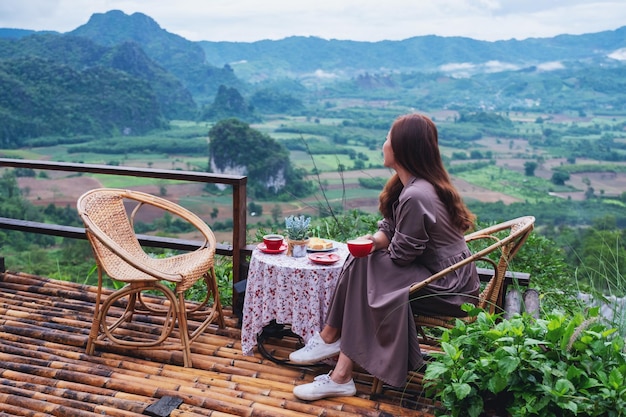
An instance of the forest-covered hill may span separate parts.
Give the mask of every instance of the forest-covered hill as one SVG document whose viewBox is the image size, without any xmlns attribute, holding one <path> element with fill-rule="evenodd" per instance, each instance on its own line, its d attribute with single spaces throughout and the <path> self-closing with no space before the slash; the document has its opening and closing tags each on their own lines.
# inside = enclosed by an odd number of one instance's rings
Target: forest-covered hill
<svg viewBox="0 0 626 417">
<path fill-rule="evenodd" d="M 215 95 L 220 85 L 226 85 L 234 87 L 241 87 L 241 83 L 229 68 L 222 65 L 218 68 L 208 63 L 203 50 L 199 44 L 188 40 L 164 30 L 150 17 L 141 13 L 135 13 L 127 15 L 120 11 L 115 10 L 102 14 L 93 14 L 87 23 L 68 33 L 91 40 L 97 44 L 112 47 L 127 42 L 134 42 L 142 48 L 148 57 L 178 78 L 185 87 L 199 103 L 204 104 Z"/>
<path fill-rule="evenodd" d="M 114 133 L 138 134 L 159 128 L 166 128 L 167 124 L 162 115 L 157 98 L 148 85 L 121 72 L 102 67 L 95 67 L 79 72 L 53 61 L 33 57 L 0 61 L 0 104 L 0 147 L 11 148 L 22 146 L 24 139 L 42 136 L 64 136 L 70 138 L 82 135 L 89 136 L 108 136 Z"/>
<path fill-rule="evenodd" d="M 626 26 L 616 30 L 584 35 L 562 35 L 551 38 L 532 38 L 520 41 L 516 40 L 489 42 L 460 37 L 421 36 L 399 41 L 362 42 L 341 40 L 328 40 L 312 37 L 291 37 L 276 41 L 266 40 L 248 43 L 199 41 L 209 61 L 216 65 L 230 64 L 236 67 L 250 67 L 246 71 L 260 76 L 273 77 L 272 72 L 287 75 L 304 75 L 320 70 L 337 75 L 352 76 L 366 72 L 374 73 L 423 72 L 455 72 L 462 68 L 473 73 L 518 69 L 559 61 L 574 62 L 606 62 L 608 56 L 621 49 L 626 48 Z"/>
<path fill-rule="evenodd" d="M 197 108 L 190 94 L 175 77 L 150 60 L 137 45 L 129 42 L 110 47 L 101 47 L 86 39 L 64 35 L 35 35 L 15 41 L 0 40 L 0 121 L 1 131 L 0 144 L 4 147 L 20 146 L 23 139 L 31 137 L 55 135 L 108 135 L 125 132 L 138 135 L 157 128 L 165 128 L 170 118 L 193 118 Z"/>
</svg>

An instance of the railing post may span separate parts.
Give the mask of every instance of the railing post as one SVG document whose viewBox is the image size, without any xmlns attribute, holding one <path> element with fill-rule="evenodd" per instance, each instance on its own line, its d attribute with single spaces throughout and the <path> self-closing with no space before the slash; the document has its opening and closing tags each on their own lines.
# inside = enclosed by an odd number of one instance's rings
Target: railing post
<svg viewBox="0 0 626 417">
<path fill-rule="evenodd" d="M 238 294 L 235 290 L 235 284 L 240 281 L 242 272 L 246 261 L 243 251 L 246 245 L 247 220 L 246 203 L 246 187 L 247 177 L 243 180 L 233 185 L 233 216 L 234 222 L 233 239 L 233 250 L 232 254 L 233 266 L 233 280 L 232 303 L 233 306 L 237 305 Z"/>
</svg>

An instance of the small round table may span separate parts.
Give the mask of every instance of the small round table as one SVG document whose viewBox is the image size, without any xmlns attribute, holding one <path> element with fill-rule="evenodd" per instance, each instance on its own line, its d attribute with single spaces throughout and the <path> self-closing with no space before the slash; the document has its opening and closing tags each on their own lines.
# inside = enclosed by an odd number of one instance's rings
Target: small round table
<svg viewBox="0 0 626 417">
<path fill-rule="evenodd" d="M 267 254 L 258 249 L 253 250 L 248 273 L 244 304 L 241 334 L 242 351 L 244 355 L 251 355 L 263 328 L 274 321 L 279 324 L 290 324 L 292 332 L 299 336 L 306 342 L 317 332 L 321 330 L 336 284 L 344 263 L 349 253 L 345 244 L 333 241 L 335 250 L 331 253 L 337 254 L 340 259 L 331 265 L 321 265 L 313 262 L 307 257 L 297 258 L 286 256 L 285 252 L 278 254 Z"/>
</svg>

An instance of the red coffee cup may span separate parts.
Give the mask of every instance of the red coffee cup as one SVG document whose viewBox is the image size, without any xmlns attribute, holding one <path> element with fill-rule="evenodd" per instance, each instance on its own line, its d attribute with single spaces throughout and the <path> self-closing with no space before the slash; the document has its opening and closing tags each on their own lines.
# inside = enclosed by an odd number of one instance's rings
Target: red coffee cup
<svg viewBox="0 0 626 417">
<path fill-rule="evenodd" d="M 266 246 L 267 249 L 272 250 L 276 250 L 280 249 L 280 248 L 283 243 L 284 238 L 282 235 L 276 234 L 269 234 L 263 236 L 263 241 Z"/>
<path fill-rule="evenodd" d="M 368 239 L 353 239 L 347 241 L 347 245 L 350 253 L 355 257 L 363 257 L 367 256 L 370 252 L 373 246 L 373 242 Z"/>
</svg>

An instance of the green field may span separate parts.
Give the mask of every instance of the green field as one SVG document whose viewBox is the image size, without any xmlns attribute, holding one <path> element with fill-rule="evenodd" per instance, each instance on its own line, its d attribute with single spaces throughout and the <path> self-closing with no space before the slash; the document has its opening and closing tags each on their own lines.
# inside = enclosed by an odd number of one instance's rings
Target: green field
<svg viewBox="0 0 626 417">
<path fill-rule="evenodd" d="M 484 136 L 481 140 L 442 147 L 442 155 L 451 158 L 460 153 L 470 155 L 472 151 L 489 152 L 494 163 L 480 168 L 459 172 L 456 177 L 475 187 L 490 190 L 492 199 L 500 195 L 503 201 L 516 200 L 534 203 L 554 201 L 556 192 L 566 195 L 582 195 L 589 184 L 597 190 L 612 195 L 619 194 L 626 163 L 599 164 L 585 161 L 568 165 L 564 160 L 570 145 L 585 141 L 591 143 L 600 140 L 601 135 L 575 136 L 577 130 L 597 126 L 613 129 L 623 123 L 626 118 L 591 117 L 584 120 L 571 117 L 529 113 L 512 112 L 508 115 L 514 123 L 513 131 L 520 136 L 503 138 Z M 377 177 L 388 178 L 390 171 L 382 171 L 382 146 L 388 127 L 372 129 L 340 127 L 344 118 L 277 117 L 251 126 L 280 142 L 297 144 L 303 140 L 316 152 L 310 153 L 305 150 L 292 150 L 289 157 L 294 166 L 312 174 L 308 178 L 315 183 L 317 190 L 314 195 L 300 200 L 284 201 L 249 201 L 262 206 L 262 214 L 249 217 L 248 222 L 251 226 L 272 224 L 277 212 L 282 216 L 301 213 L 318 216 L 320 207 L 330 205 L 334 208 L 349 209 L 357 208 L 376 214 L 379 190 L 365 189 L 359 183 L 359 178 Z M 171 155 L 146 151 L 111 154 L 89 152 L 73 153 L 71 144 L 2 151 L 4 157 L 120 165 L 164 169 L 205 171 L 209 161 L 208 146 L 205 153 Z M 191 189 L 178 182 L 105 175 L 93 176 L 103 187 L 142 188 L 169 196 L 202 215 L 209 223 L 225 221 L 233 216 L 230 192 L 204 189 Z M 211 124 L 186 121 L 174 121 L 170 130 L 140 137 L 119 137 L 102 139 L 115 148 L 135 142 L 156 143 L 164 138 L 182 141 L 207 137 Z M 564 167 L 573 177 L 565 186 L 557 186 L 549 178 L 556 167 Z M 554 146 L 544 146 L 536 139 L 547 127 L 561 138 Z M 523 166 L 527 161 L 537 161 L 539 168 L 536 176 L 525 176 Z M 614 172 L 617 178 L 592 177 L 589 172 L 595 166 L 600 171 Z M 308 132 L 302 135 L 292 132 L 275 132 L 287 128 Z M 481 196 L 467 191 L 465 197 L 480 200 Z M 626 134 L 617 132 L 616 137 L 626 144 Z M 454 119 L 448 115 L 440 124 L 454 123 Z M 335 137 L 343 137 L 342 143 L 334 143 Z M 455 161 L 466 165 L 472 161 Z M 99 140 L 91 140 L 95 147 Z M 31 197 L 38 194 L 31 190 Z"/>
</svg>

